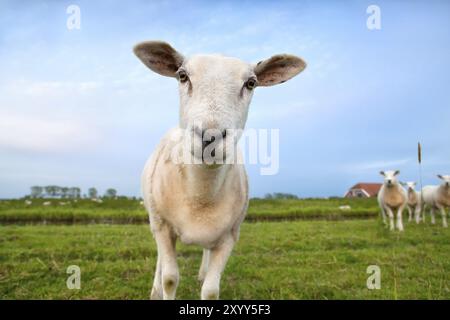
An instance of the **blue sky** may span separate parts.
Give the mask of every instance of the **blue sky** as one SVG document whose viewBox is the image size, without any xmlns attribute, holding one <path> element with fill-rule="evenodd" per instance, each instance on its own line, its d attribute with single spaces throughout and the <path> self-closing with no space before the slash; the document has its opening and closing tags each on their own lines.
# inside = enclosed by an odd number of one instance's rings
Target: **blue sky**
<svg viewBox="0 0 450 320">
<path fill-rule="evenodd" d="M 419 140 L 423 143 L 423 183 L 437 183 L 435 173 L 450 174 L 450 3 L 446 1 L 275 1 L 271 2 L 239 1 L 233 2 L 206 1 L 0 1 L 0 198 L 24 196 L 32 185 L 55 185 L 78 186 L 85 190 L 94 185 L 101 191 L 114 186 L 121 194 L 140 195 L 139 177 L 145 161 L 163 134 L 178 122 L 177 81 L 149 72 L 132 53 L 133 45 L 143 40 L 158 39 L 167 41 L 183 54 L 218 53 L 256 62 L 278 53 L 292 53 L 304 58 L 309 65 L 302 74 L 282 85 L 256 89 L 246 126 L 250 128 L 280 129 L 280 171 L 274 176 L 261 176 L 258 165 L 247 165 L 252 196 L 261 196 L 268 192 L 291 192 L 303 197 L 343 195 L 348 186 L 360 181 L 380 181 L 379 169 L 400 169 L 402 180 L 418 180 L 416 145 Z M 68 30 L 66 8 L 73 3 L 81 8 L 81 30 Z M 368 30 L 366 8 L 373 3 L 381 8 L 381 30 Z"/>
</svg>

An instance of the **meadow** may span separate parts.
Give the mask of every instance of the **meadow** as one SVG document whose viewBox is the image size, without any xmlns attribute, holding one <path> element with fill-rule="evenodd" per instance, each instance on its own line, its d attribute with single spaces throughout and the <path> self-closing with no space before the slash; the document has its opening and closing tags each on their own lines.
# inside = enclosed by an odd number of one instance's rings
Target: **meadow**
<svg viewBox="0 0 450 320">
<path fill-rule="evenodd" d="M 24 200 L 6 200 L 0 201 L 0 223 L 27 223 L 31 222 L 70 223 L 148 223 L 148 216 L 144 208 L 138 200 L 122 198 L 123 199 L 105 199 L 100 203 L 87 199 L 71 200 L 49 199 L 32 199 L 32 205 L 27 205 Z M 352 218 L 373 218 L 380 214 L 375 199 L 352 199 L 337 198 L 333 199 L 251 199 L 246 220 L 251 221 L 313 219 L 326 219 L 330 220 Z M 351 210 L 342 210 L 338 208 L 344 205 L 349 205 Z M 43 202 L 50 202 L 50 206 L 43 206 Z M 60 205 L 62 201 L 66 205 Z"/>
<path fill-rule="evenodd" d="M 439 225 L 405 223 L 405 233 L 389 232 L 376 217 L 378 213 L 365 215 L 374 208 L 374 200 L 311 199 L 307 200 L 253 200 L 248 213 L 265 217 L 261 220 L 250 220 L 242 225 L 240 239 L 229 261 L 222 279 L 221 299 L 450 299 L 450 231 Z M 155 244 L 146 223 L 122 223 L 122 219 L 129 212 L 141 217 L 143 210 L 138 201 L 124 200 L 109 200 L 101 204 L 86 200 L 62 207 L 56 205 L 44 208 L 36 202 L 26 207 L 22 200 L 0 201 L 0 216 L 9 218 L 0 222 L 0 299 L 148 299 L 151 287 L 156 256 Z M 177 297 L 181 299 L 198 299 L 200 290 L 197 274 L 201 258 L 201 248 L 178 244 L 178 260 L 181 277 Z M 81 290 L 70 290 L 66 287 L 67 269 L 71 264 L 81 267 Z M 368 275 L 366 271 L 369 265 L 378 265 L 381 270 L 381 290 L 369 290 L 366 285 Z M 264 215 L 282 216 L 290 210 L 305 215 L 298 220 L 280 221 L 276 217 L 273 222 Z M 23 217 L 19 225 L 10 219 L 14 210 L 19 215 L 26 215 L 29 209 L 33 214 L 28 217 L 43 218 L 28 221 Z M 342 212 L 334 207 L 346 203 L 351 205 L 355 220 L 348 217 L 349 212 Z M 111 223 L 91 223 L 98 212 Z M 64 224 L 61 217 L 70 213 L 73 224 Z M 79 212 L 85 212 L 84 218 L 72 218 Z"/>
</svg>

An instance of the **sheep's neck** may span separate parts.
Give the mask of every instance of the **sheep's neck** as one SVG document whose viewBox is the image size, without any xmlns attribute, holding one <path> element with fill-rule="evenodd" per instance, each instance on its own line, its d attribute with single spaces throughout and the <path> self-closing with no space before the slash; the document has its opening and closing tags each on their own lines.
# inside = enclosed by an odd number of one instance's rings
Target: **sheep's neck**
<svg viewBox="0 0 450 320">
<path fill-rule="evenodd" d="M 444 185 L 440 185 L 438 190 L 440 194 L 443 198 L 449 198 L 450 200 L 450 187 L 448 187 Z"/>
<path fill-rule="evenodd" d="M 186 179 L 186 193 L 187 197 L 195 201 L 202 202 L 209 202 L 207 203 L 215 202 L 221 191 L 226 179 L 228 171 L 230 170 L 231 165 L 224 165 L 214 168 L 209 168 L 204 165 L 187 165 L 183 167 Z"/>
</svg>

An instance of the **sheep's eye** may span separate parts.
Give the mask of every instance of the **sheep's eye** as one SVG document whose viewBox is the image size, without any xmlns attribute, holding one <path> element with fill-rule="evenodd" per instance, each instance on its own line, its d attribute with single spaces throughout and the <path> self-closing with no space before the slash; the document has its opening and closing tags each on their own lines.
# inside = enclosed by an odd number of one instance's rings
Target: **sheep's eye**
<svg viewBox="0 0 450 320">
<path fill-rule="evenodd" d="M 181 83 L 182 81 L 182 83 L 187 81 L 188 80 L 188 76 L 186 72 L 182 70 L 178 72 L 178 78 Z"/>
<path fill-rule="evenodd" d="M 249 90 L 253 90 L 256 86 L 257 84 L 256 79 L 251 78 L 250 80 L 249 78 L 245 84 L 245 87 Z"/>
</svg>

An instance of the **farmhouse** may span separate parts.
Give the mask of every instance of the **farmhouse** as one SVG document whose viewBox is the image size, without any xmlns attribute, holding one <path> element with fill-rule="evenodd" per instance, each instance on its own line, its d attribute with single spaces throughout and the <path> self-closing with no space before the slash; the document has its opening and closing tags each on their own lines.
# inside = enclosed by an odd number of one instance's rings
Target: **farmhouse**
<svg viewBox="0 0 450 320">
<path fill-rule="evenodd" d="M 365 198 L 376 197 L 382 185 L 381 183 L 357 183 L 349 189 L 346 193 L 344 197 L 349 198 Z"/>
</svg>

